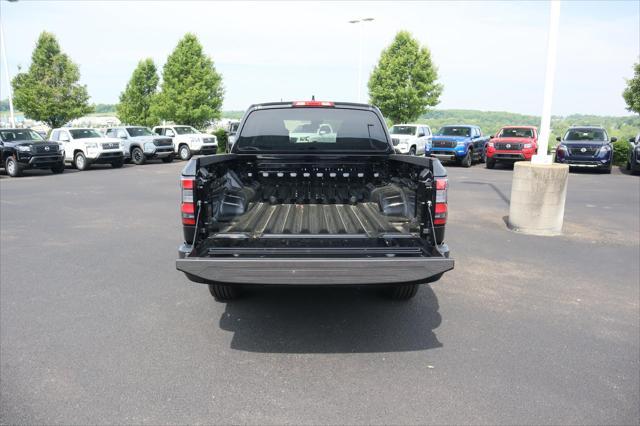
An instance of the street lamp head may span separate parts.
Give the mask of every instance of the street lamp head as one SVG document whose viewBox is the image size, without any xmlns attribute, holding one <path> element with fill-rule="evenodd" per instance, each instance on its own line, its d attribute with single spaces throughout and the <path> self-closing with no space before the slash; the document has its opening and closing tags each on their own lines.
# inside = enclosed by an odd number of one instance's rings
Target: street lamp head
<svg viewBox="0 0 640 426">
<path fill-rule="evenodd" d="M 353 24 L 360 22 L 360 20 L 352 20 L 348 21 L 348 23 Z"/>
<path fill-rule="evenodd" d="M 369 22 L 374 20 L 376 18 L 365 18 L 361 20 L 364 22 Z M 13 0 L 16 1 L 18 0 Z"/>
</svg>

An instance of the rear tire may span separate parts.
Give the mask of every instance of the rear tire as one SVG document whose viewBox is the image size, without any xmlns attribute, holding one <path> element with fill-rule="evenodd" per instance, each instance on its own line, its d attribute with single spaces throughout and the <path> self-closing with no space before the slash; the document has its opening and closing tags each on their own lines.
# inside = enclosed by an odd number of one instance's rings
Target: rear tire
<svg viewBox="0 0 640 426">
<path fill-rule="evenodd" d="M 166 163 L 170 163 L 174 161 L 174 156 L 173 154 L 167 157 L 162 158 L 162 162 Z"/>
<path fill-rule="evenodd" d="M 234 300 L 238 298 L 240 293 L 238 288 L 234 286 L 223 285 L 217 284 L 209 284 L 209 291 L 216 301 L 220 302 L 224 302 Z"/>
<path fill-rule="evenodd" d="M 389 287 L 387 295 L 390 299 L 395 300 L 408 300 L 414 297 L 417 293 L 419 284 L 409 284 L 405 285 L 397 285 Z"/>
<path fill-rule="evenodd" d="M 131 152 L 131 158 L 135 165 L 141 165 L 145 164 L 146 160 L 144 153 L 141 148 L 135 146 Z"/>
<path fill-rule="evenodd" d="M 487 169 L 494 169 L 496 162 L 496 161 L 490 158 L 487 158 L 486 160 L 486 164 L 485 164 Z"/>
<path fill-rule="evenodd" d="M 179 148 L 179 153 L 180 159 L 184 161 L 188 161 L 191 158 L 192 154 L 189 147 L 186 145 L 181 145 Z"/>
<path fill-rule="evenodd" d="M 61 163 L 51 168 L 52 173 L 54 174 L 58 174 L 63 173 L 65 169 L 65 166 L 64 162 Z"/>
<path fill-rule="evenodd" d="M 83 171 L 87 169 L 89 165 L 87 160 L 85 156 L 82 152 L 78 152 L 74 157 L 74 164 L 76 168 L 80 171 Z"/>
<path fill-rule="evenodd" d="M 122 159 L 118 160 L 117 160 L 111 163 L 111 166 L 114 168 L 122 168 L 124 164 L 124 160 Z"/>
<path fill-rule="evenodd" d="M 22 170 L 19 164 L 16 159 L 12 156 L 8 157 L 5 163 L 5 168 L 8 175 L 12 177 L 18 177 L 22 175 Z"/>
</svg>

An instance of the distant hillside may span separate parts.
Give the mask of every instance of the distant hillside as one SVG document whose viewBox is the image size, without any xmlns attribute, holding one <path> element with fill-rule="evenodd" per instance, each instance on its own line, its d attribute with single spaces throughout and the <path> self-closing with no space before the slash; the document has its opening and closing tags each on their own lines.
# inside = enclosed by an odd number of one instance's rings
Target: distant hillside
<svg viewBox="0 0 640 426">
<path fill-rule="evenodd" d="M 241 119 L 243 114 L 244 114 L 244 111 L 223 111 L 221 114 L 221 118 L 232 119 L 239 120 Z"/>
</svg>

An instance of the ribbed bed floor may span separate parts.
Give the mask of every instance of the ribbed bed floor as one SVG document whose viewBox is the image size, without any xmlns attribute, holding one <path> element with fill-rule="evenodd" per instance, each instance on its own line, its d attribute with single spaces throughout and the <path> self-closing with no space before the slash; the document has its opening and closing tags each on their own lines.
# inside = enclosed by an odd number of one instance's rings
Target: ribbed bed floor
<svg viewBox="0 0 640 426">
<path fill-rule="evenodd" d="M 286 234 L 290 235 L 303 234 L 317 235 L 328 234 L 360 234 L 364 236 L 376 236 L 380 234 L 395 233 L 406 233 L 402 225 L 407 223 L 405 218 L 392 218 L 382 215 L 379 210 L 377 203 L 367 202 L 353 205 L 347 204 L 281 204 L 273 205 L 261 202 L 251 204 L 246 213 L 219 231 L 225 233 Z"/>
</svg>

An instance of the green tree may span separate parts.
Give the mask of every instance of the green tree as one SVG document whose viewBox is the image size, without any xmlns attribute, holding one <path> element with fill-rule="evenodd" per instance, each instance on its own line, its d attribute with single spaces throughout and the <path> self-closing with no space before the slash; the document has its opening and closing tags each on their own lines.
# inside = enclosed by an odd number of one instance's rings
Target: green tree
<svg viewBox="0 0 640 426">
<path fill-rule="evenodd" d="M 151 107 L 154 97 L 157 96 L 157 88 L 159 80 L 156 67 L 152 59 L 148 58 L 139 62 L 130 79 L 124 91 L 120 96 L 120 101 L 116 108 L 118 118 L 124 123 L 148 126 L 152 126 L 157 124 L 159 120 L 151 113 Z"/>
<path fill-rule="evenodd" d="M 627 86 L 623 93 L 623 97 L 627 105 L 627 110 L 640 114 L 640 62 L 634 65 L 634 77 L 627 81 Z"/>
<path fill-rule="evenodd" d="M 400 123 L 414 121 L 428 110 L 428 108 L 437 105 L 443 88 L 437 81 L 438 76 L 436 67 L 432 61 L 429 49 L 423 46 L 406 31 L 399 31 L 390 47 L 383 50 L 377 66 L 372 71 L 368 84 L 371 103 L 378 106 L 384 115 L 395 123 Z"/>
<path fill-rule="evenodd" d="M 200 128 L 213 119 L 219 118 L 224 94 L 221 75 L 216 71 L 212 59 L 204 54 L 202 46 L 195 35 L 188 33 L 180 41 L 175 49 L 169 56 L 163 70 L 163 81 L 161 87 L 161 91 L 153 105 L 152 110 L 159 118 Z"/>
<path fill-rule="evenodd" d="M 72 62 L 68 56 L 62 52 L 58 42 L 53 34 L 43 31 L 40 35 L 32 55 L 32 62 L 27 72 L 18 73 L 12 81 L 14 93 L 14 100 L 16 108 L 23 112 L 27 117 L 44 122 L 51 127 L 59 127 L 71 120 L 92 112 L 93 108 L 88 104 L 89 98 L 86 87 L 78 83 L 80 76 L 78 66 Z"/>
</svg>

